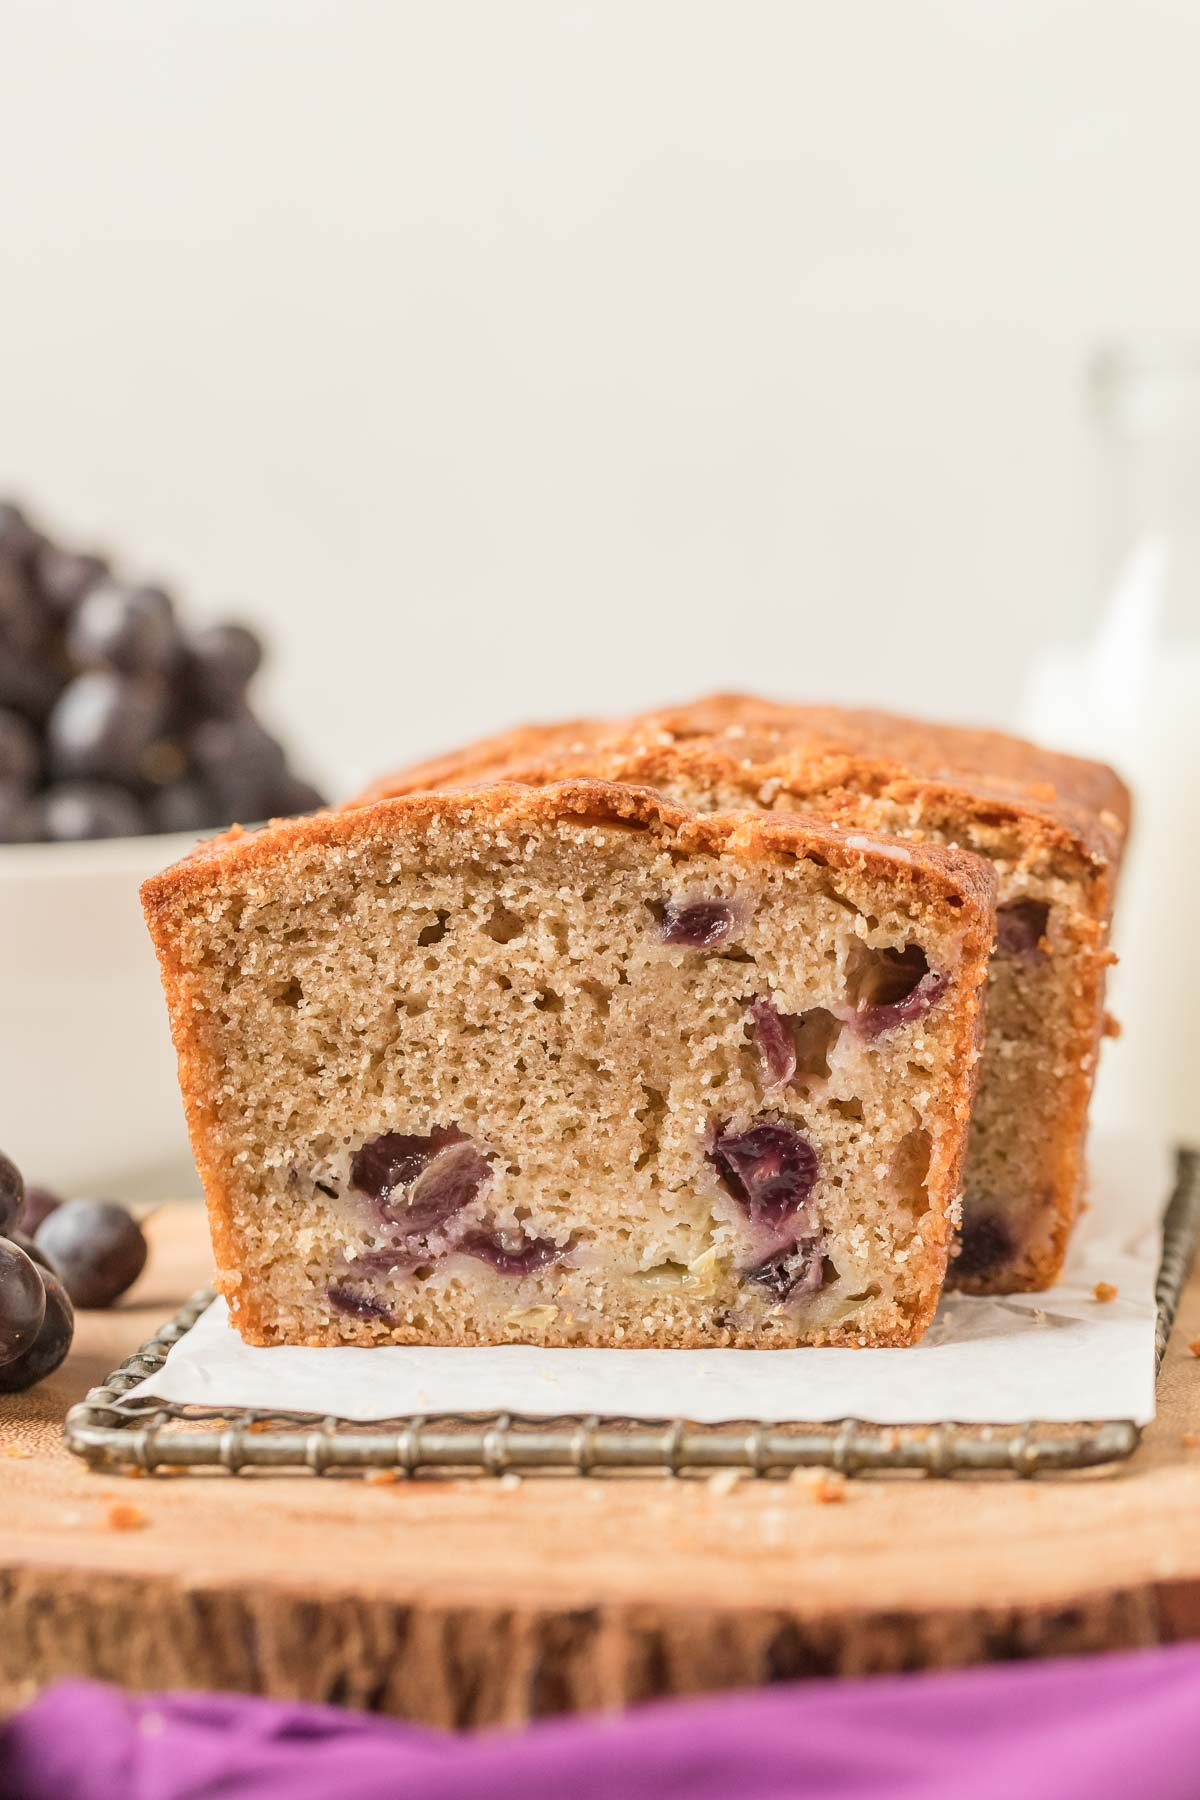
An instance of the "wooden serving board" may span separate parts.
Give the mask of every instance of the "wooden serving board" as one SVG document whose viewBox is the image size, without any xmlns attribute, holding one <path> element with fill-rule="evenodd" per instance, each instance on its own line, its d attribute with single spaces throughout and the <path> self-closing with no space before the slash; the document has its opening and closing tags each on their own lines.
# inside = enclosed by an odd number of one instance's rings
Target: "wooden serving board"
<svg viewBox="0 0 1200 1800">
<path fill-rule="evenodd" d="M 1186 1349 L 1200 1334 L 1200 1273 L 1188 1288 L 1160 1380 L 1160 1414 L 1134 1461 L 1109 1471 L 1032 1481 L 858 1480 L 827 1501 L 809 1475 L 788 1480 L 535 1477 L 430 1477 L 370 1485 L 356 1478 L 256 1474 L 129 1478 L 92 1474 L 61 1446 L 61 1417 L 208 1277 L 208 1247 L 200 1207 L 167 1206 L 149 1221 L 153 1255 L 131 1302 L 111 1313 L 81 1314 L 73 1353 L 57 1375 L 27 1395 L 0 1400 L 0 1704 L 12 1707 L 53 1677 L 86 1674 L 137 1686 L 226 1688 L 366 1706 L 445 1726 L 513 1722 L 544 1713 L 814 1675 L 907 1669 L 1145 1645 L 1200 1634 L 1200 1360 Z"/>
</svg>

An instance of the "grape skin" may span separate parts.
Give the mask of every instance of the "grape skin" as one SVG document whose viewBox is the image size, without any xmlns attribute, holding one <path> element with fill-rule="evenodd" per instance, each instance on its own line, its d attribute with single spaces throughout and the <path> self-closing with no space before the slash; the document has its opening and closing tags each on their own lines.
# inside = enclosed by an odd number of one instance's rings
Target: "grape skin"
<svg viewBox="0 0 1200 1800">
<path fill-rule="evenodd" d="M 46 1308 L 46 1295 L 41 1272 L 29 1256 L 16 1245 L 6 1240 L 0 1240 L 0 1364 L 8 1364 L 22 1356 L 32 1347 L 42 1326 Z"/>
<path fill-rule="evenodd" d="M 32 1343 L 15 1359 L 0 1368 L 0 1392 L 16 1392 L 29 1388 L 46 1377 L 63 1362 L 72 1344 L 74 1328 L 74 1311 L 69 1297 L 58 1277 L 48 1270 L 39 1269 L 44 1295 L 44 1315 L 42 1323 Z"/>
<path fill-rule="evenodd" d="M 74 1305 L 85 1308 L 101 1308 L 112 1304 L 136 1280 L 147 1260 L 147 1244 L 138 1224 L 125 1209 L 107 1200 L 77 1199 L 63 1203 L 44 1220 L 35 1235 L 35 1242 L 54 1264 Z"/>
</svg>

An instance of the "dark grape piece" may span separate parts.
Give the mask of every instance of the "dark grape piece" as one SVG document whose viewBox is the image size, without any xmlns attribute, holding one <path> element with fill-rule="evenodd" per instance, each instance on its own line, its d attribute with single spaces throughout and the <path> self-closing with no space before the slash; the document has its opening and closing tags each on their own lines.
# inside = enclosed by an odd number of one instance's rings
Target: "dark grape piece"
<svg viewBox="0 0 1200 1800">
<path fill-rule="evenodd" d="M 470 1141 L 456 1125 L 437 1127 L 428 1135 L 385 1133 L 363 1143 L 351 1158 L 350 1186 L 383 1204 L 389 1200 L 393 1191 L 409 1186 L 440 1151 L 449 1146 Z"/>
<path fill-rule="evenodd" d="M 147 803 L 148 822 L 151 832 L 194 832 L 219 823 L 218 809 L 212 796 L 201 781 L 189 777 L 167 784 L 153 793 Z"/>
<path fill-rule="evenodd" d="M 17 712 L 7 709 L 0 709 L 0 783 L 22 788 L 32 785 L 39 773 L 41 757 L 37 737 L 26 719 Z"/>
<path fill-rule="evenodd" d="M 197 769 L 213 793 L 224 822 L 232 820 L 253 821 L 269 816 L 272 797 L 282 782 L 286 766 L 282 747 L 247 710 L 227 717 L 209 719 L 197 726 L 190 740 L 190 752 Z"/>
<path fill-rule="evenodd" d="M 338 1285 L 331 1285 L 326 1289 L 328 1301 L 338 1312 L 361 1319 L 391 1320 L 393 1316 L 391 1307 L 380 1298 L 360 1290 Z"/>
<path fill-rule="evenodd" d="M 25 1230 L 14 1228 L 7 1233 L 8 1238 L 28 1255 L 38 1266 L 56 1274 L 59 1273 L 52 1261 Z"/>
<path fill-rule="evenodd" d="M 35 583 L 48 608 L 59 619 L 65 618 L 93 588 L 106 579 L 108 571 L 106 562 L 97 555 L 74 552 L 44 541 L 38 547 L 32 564 Z"/>
<path fill-rule="evenodd" d="M 26 1197 L 26 1191 L 22 1174 L 10 1157 L 0 1150 L 0 1236 L 8 1235 L 11 1228 L 20 1222 L 20 1217 Z"/>
<path fill-rule="evenodd" d="M 162 589 L 151 586 L 130 586 L 110 581 L 95 587 L 81 600 L 67 628 L 66 643 L 70 655 L 83 668 L 104 667 L 130 674 L 162 674 L 170 670 L 180 653 L 180 640 L 172 602 Z"/>
<path fill-rule="evenodd" d="M 18 1223 L 23 1232 L 35 1233 L 45 1219 L 62 1204 L 61 1198 L 46 1188 L 38 1185 L 26 1185 L 24 1201 Z"/>
<path fill-rule="evenodd" d="M 734 926 L 736 917 L 734 908 L 726 902 L 715 900 L 671 901 L 664 904 L 659 932 L 663 943 L 698 949 L 709 949 L 727 938 Z"/>
<path fill-rule="evenodd" d="M 915 1021 L 930 1011 L 948 987 L 950 979 L 944 974 L 932 971 L 923 977 L 910 994 L 900 1001 L 867 1007 L 857 1015 L 855 1023 L 860 1036 L 874 1039 L 884 1032 Z"/>
<path fill-rule="evenodd" d="M 855 1029 L 862 1038 L 872 1039 L 896 1027 L 915 1021 L 929 1011 L 949 985 L 948 977 L 930 969 L 923 947 L 911 942 L 901 952 L 893 949 L 876 950 L 859 944 L 847 967 L 847 995 L 855 1010 Z"/>
<path fill-rule="evenodd" d="M 112 783 L 79 781 L 59 783 L 35 798 L 33 808 L 38 824 L 38 836 L 48 842 L 66 842 L 138 836 L 145 831 L 145 818 L 137 802 L 126 790 Z"/>
<path fill-rule="evenodd" d="M 393 1203 L 393 1215 L 407 1234 L 424 1234 L 447 1222 L 475 1199 L 490 1178 L 490 1166 L 478 1148 L 470 1141 L 448 1147 L 435 1157 L 412 1185 L 402 1209 L 397 1214 Z"/>
<path fill-rule="evenodd" d="M 802 1134 L 789 1124 L 761 1123 L 742 1133 L 723 1133 L 717 1136 L 709 1155 L 729 1191 L 756 1224 L 776 1231 L 799 1213 L 815 1185 L 819 1164 L 816 1150 Z"/>
<path fill-rule="evenodd" d="M 817 1237 L 799 1241 L 794 1245 L 743 1271 L 745 1279 L 766 1288 L 781 1301 L 801 1298 L 818 1292 L 830 1280 L 836 1277 L 836 1272 L 828 1261 L 824 1239 Z"/>
<path fill-rule="evenodd" d="M 1027 899 L 1008 904 L 999 908 L 997 914 L 997 943 L 999 950 L 1009 956 L 1035 960 L 1043 958 L 1046 953 L 1039 948 L 1047 930 L 1049 911 L 1048 903 Z"/>
<path fill-rule="evenodd" d="M 143 778 L 146 755 L 163 725 L 167 692 L 161 678 L 149 675 L 132 676 L 95 668 L 75 677 L 60 696 L 48 721 L 47 736 L 51 767 L 55 776 L 66 779 L 106 779 L 136 783 Z"/>
<path fill-rule="evenodd" d="M 62 1282 L 52 1270 L 42 1267 L 38 1272 L 44 1293 L 44 1311 L 41 1324 L 32 1342 L 24 1352 L 0 1368 L 0 1392 L 24 1391 L 51 1374 L 64 1360 L 72 1344 L 74 1329 L 74 1309 Z"/>
<path fill-rule="evenodd" d="M 490 1176 L 490 1166 L 476 1144 L 454 1125 L 422 1137 L 392 1133 L 376 1138 L 360 1148 L 351 1162 L 351 1186 L 375 1200 L 382 1217 L 409 1237 L 420 1236 L 442 1227 L 478 1196 Z"/>
<path fill-rule="evenodd" d="M 1004 1219 L 997 1214 L 975 1211 L 969 1198 L 965 1203 L 958 1255 L 950 1265 L 955 1278 L 990 1278 L 1014 1258 L 1016 1249 L 1010 1229 Z"/>
<path fill-rule="evenodd" d="M 144 1268 L 147 1256 L 147 1244 L 139 1225 L 123 1207 L 107 1200 L 79 1199 L 63 1203 L 45 1219 L 36 1234 L 36 1242 L 55 1265 L 75 1306 L 98 1309 L 110 1305 L 133 1284 Z"/>
<path fill-rule="evenodd" d="M 241 705 L 246 688 L 262 663 L 263 646 L 257 635 L 246 626 L 232 622 L 212 626 L 193 633 L 188 640 L 185 678 L 195 699 L 204 711 L 226 713 Z"/>
<path fill-rule="evenodd" d="M 768 1091 L 789 1082 L 797 1071 L 797 1057 L 794 1024 L 790 1016 L 780 1014 L 769 997 L 759 997 L 752 1003 L 750 1010 L 757 1044 L 766 1075 Z"/>
<path fill-rule="evenodd" d="M 46 1307 L 46 1295 L 41 1272 L 29 1256 L 18 1246 L 7 1239 L 0 1239 L 0 1364 L 12 1362 L 31 1348 L 42 1325 Z"/>
<path fill-rule="evenodd" d="M 461 1253 L 482 1261 L 499 1273 L 510 1276 L 523 1276 L 560 1262 L 570 1253 L 571 1245 L 560 1246 L 549 1238 L 522 1238 L 492 1231 L 480 1230 L 467 1233 L 456 1247 Z"/>
</svg>

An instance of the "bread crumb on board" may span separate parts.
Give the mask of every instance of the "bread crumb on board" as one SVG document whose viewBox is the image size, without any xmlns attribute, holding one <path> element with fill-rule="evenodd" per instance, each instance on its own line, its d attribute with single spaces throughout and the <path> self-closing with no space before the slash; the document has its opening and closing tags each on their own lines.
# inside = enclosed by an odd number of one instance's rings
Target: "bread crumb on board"
<svg viewBox="0 0 1200 1800">
<path fill-rule="evenodd" d="M 708 1477 L 705 1484 L 708 1494 L 715 1498 L 723 1497 L 731 1493 L 739 1484 L 742 1478 L 739 1469 L 728 1468 L 719 1471 Z"/>
<path fill-rule="evenodd" d="M 364 1485 L 389 1485 L 397 1483 L 401 1477 L 396 1469 L 383 1467 L 368 1470 L 363 1477 Z"/>
<path fill-rule="evenodd" d="M 1094 1298 L 1099 1303 L 1108 1303 L 1116 1299 L 1119 1291 L 1116 1285 L 1105 1281 L 1098 1281 L 1093 1290 Z"/>
<path fill-rule="evenodd" d="M 1188 1342 L 1187 1348 L 1192 1355 L 1200 1358 L 1200 1336 Z"/>
<path fill-rule="evenodd" d="M 1191 1449 L 1200 1448 L 1200 1432 L 1192 1430 L 1182 1433 L 1182 1442 L 1185 1447 Z"/>
<path fill-rule="evenodd" d="M 112 1502 L 107 1506 L 104 1516 L 104 1524 L 107 1529 L 122 1531 L 133 1530 L 143 1528 L 148 1522 L 145 1514 L 139 1507 L 127 1502 Z"/>
<path fill-rule="evenodd" d="M 840 1503 L 847 1498 L 847 1478 L 833 1469 L 795 1469 L 790 1479 L 806 1488 L 810 1500 L 821 1504 Z"/>
</svg>

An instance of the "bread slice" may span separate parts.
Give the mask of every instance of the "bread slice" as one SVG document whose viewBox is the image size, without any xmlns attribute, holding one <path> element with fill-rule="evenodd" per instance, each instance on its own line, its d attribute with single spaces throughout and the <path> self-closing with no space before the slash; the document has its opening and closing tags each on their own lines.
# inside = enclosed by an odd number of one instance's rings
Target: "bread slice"
<svg viewBox="0 0 1200 1800">
<path fill-rule="evenodd" d="M 747 696 L 720 696 L 626 720 L 573 721 L 504 734 L 376 783 L 364 798 L 499 779 L 541 781 L 584 776 L 645 783 L 695 809 L 754 806 L 777 812 L 802 808 L 866 830 L 891 832 L 917 843 L 957 845 L 990 859 L 998 879 L 999 933 L 991 970 L 984 1063 L 968 1155 L 961 1248 L 950 1268 L 951 1284 L 982 1293 L 1048 1287 L 1059 1273 L 1083 1185 L 1085 1127 L 1102 1032 L 1112 1028 L 1103 1008 L 1115 883 L 1129 818 L 1129 792 L 1104 765 L 1052 753 L 997 732 L 931 725 L 878 712 L 783 705 Z"/>
<path fill-rule="evenodd" d="M 161 961 L 194 1149 L 208 1197 L 220 1285 L 243 1336 L 260 1344 L 400 1343 L 655 1346 L 913 1343 L 934 1313 L 955 1223 L 994 913 L 991 871 L 977 859 L 784 816 L 694 814 L 647 790 L 590 781 L 414 796 L 229 837 L 146 883 L 142 898 Z"/>
</svg>

